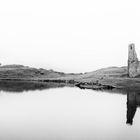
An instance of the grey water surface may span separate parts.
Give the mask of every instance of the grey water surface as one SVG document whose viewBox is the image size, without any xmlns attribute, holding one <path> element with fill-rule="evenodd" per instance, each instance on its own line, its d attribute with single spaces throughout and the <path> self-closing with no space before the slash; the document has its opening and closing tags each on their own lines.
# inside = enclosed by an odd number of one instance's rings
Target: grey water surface
<svg viewBox="0 0 140 140">
<path fill-rule="evenodd" d="M 139 140 L 140 136 L 140 112 L 139 108 L 140 102 L 140 95 L 138 92 L 128 91 L 124 92 L 118 91 L 104 91 L 84 90 L 74 87 L 65 87 L 62 85 L 49 83 L 45 85 L 41 83 L 40 85 L 23 82 L 11 83 L 13 82 L 0 82 L 0 140 L 126 140 Z"/>
</svg>

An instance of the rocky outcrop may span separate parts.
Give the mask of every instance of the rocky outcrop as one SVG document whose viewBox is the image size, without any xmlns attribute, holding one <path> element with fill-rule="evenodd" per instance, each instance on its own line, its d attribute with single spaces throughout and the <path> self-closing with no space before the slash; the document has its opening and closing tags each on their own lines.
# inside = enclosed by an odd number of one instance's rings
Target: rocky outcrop
<svg viewBox="0 0 140 140">
<path fill-rule="evenodd" d="M 135 49 L 135 45 L 134 44 L 130 44 L 128 47 L 128 73 L 129 77 L 131 77 L 132 78 L 137 76 L 140 75 L 140 62 L 138 60 L 137 55 Z"/>
</svg>

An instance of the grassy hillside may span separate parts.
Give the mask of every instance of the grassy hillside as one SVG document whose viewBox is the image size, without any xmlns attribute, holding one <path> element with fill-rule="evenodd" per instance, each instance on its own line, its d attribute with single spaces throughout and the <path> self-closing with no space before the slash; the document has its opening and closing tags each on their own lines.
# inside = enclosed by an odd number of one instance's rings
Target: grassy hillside
<svg viewBox="0 0 140 140">
<path fill-rule="evenodd" d="M 18 79 L 26 79 L 41 78 L 55 78 L 65 76 L 65 74 L 61 72 L 56 72 L 52 70 L 38 69 L 25 66 L 19 65 L 7 65 L 3 66 L 0 66 L 0 79 L 9 78 L 9 79 L 11 78 L 15 79 L 13 78 Z"/>
</svg>

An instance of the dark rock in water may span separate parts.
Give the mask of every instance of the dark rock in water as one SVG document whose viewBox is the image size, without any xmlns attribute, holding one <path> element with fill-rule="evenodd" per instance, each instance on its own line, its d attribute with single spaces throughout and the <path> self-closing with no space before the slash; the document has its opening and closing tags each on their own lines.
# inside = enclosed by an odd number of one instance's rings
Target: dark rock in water
<svg viewBox="0 0 140 140">
<path fill-rule="evenodd" d="M 108 89 L 112 89 L 115 87 L 107 85 L 96 84 L 98 83 L 94 84 L 96 83 L 93 84 L 89 83 L 91 84 L 87 83 L 79 83 L 74 85 L 78 87 L 81 89 L 90 89 L 99 90 Z"/>
</svg>

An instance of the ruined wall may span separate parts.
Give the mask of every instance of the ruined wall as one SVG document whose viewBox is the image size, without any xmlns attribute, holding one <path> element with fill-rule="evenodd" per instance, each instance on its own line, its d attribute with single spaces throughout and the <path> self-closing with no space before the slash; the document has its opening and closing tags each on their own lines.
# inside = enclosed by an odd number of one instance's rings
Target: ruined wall
<svg viewBox="0 0 140 140">
<path fill-rule="evenodd" d="M 134 44 L 130 44 L 128 47 L 128 73 L 129 77 L 131 77 L 132 78 L 137 76 L 140 75 L 140 61 L 138 61 L 137 55 L 135 49 L 135 45 Z"/>
</svg>

